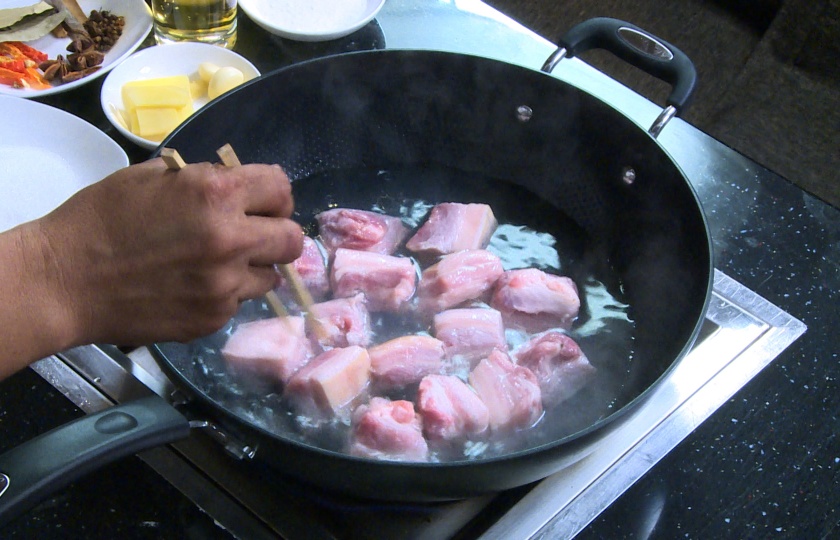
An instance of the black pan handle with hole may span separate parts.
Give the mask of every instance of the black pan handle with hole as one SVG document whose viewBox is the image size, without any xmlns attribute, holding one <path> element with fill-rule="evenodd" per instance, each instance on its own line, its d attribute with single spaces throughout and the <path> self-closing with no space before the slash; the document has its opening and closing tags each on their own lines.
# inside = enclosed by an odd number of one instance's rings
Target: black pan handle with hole
<svg viewBox="0 0 840 540">
<path fill-rule="evenodd" d="M 604 49 L 645 72 L 671 85 L 673 90 L 665 102 L 681 113 L 689 104 L 696 85 L 697 74 L 693 63 L 688 56 L 675 46 L 632 24 L 617 19 L 601 17 L 585 21 L 575 26 L 565 33 L 558 41 L 559 50 L 564 50 L 565 57 L 573 57 L 592 49 Z"/>
<path fill-rule="evenodd" d="M 153 395 L 110 408 L 95 414 L 86 415 L 43 434 L 0 455 L 0 525 L 10 521 L 48 496 L 94 470 L 120 458 L 133 455 L 140 451 L 185 438 L 190 432 L 189 421 L 162 398 Z"/>
</svg>

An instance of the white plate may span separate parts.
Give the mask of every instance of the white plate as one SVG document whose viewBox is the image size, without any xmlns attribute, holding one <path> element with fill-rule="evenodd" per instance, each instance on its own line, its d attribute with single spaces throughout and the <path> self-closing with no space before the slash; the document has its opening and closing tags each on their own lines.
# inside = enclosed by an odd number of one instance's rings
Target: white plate
<svg viewBox="0 0 840 540">
<path fill-rule="evenodd" d="M 107 52 L 99 70 L 81 79 L 42 90 L 18 89 L 0 84 L 0 94 L 4 94 L 27 98 L 43 96 L 67 91 L 96 79 L 108 72 L 137 49 L 152 29 L 152 18 L 150 9 L 144 0 L 77 0 L 80 6 L 87 15 L 92 10 L 109 11 L 114 14 L 125 17 L 125 24 L 122 35 L 115 45 Z M 66 48 L 71 42 L 69 38 L 57 38 L 49 34 L 41 38 L 26 43 L 47 54 L 51 60 L 60 55 L 68 55 Z M 7 0 L 2 7 L 15 7 L 31 5 L 34 0 Z"/>
<path fill-rule="evenodd" d="M 346 36 L 363 27 L 375 18 L 384 5 L 384 0 L 239 0 L 238 5 L 255 23 L 270 33 L 289 39 L 300 41 L 326 41 Z"/>
<path fill-rule="evenodd" d="M 91 124 L 65 111 L 33 101 L 24 100 L 0 95 L 0 170 L 0 232 L 47 214 L 83 187 L 96 182 L 115 171 L 130 164 L 127 155 L 115 141 Z"/>
<path fill-rule="evenodd" d="M 210 62 L 220 66 L 232 66 L 243 72 L 246 81 L 257 77 L 261 74 L 251 62 L 234 52 L 219 46 L 203 43 L 185 42 L 153 46 L 139 51 L 120 64 L 106 77 L 101 90 L 101 106 L 107 118 L 121 134 L 139 146 L 151 150 L 156 148 L 160 143 L 139 137 L 129 131 L 120 116 L 120 111 L 124 110 L 121 92 L 122 87 L 126 82 L 177 75 L 188 75 L 191 80 L 197 80 L 199 63 Z M 196 112 L 210 101 L 205 96 L 195 98 L 193 104 Z"/>
</svg>

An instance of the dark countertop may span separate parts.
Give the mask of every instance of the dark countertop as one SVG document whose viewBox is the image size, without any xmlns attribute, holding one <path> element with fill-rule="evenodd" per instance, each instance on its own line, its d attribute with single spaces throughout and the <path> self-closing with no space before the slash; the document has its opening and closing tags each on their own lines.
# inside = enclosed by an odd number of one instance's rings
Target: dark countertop
<svg viewBox="0 0 840 540">
<path fill-rule="evenodd" d="M 840 533 L 840 453 L 838 412 L 840 408 L 838 346 L 840 271 L 840 212 L 678 120 L 664 130 L 659 140 L 680 165 L 699 193 L 713 236 L 716 267 L 807 324 L 807 332 L 696 430 L 580 534 L 579 538 L 826 538 Z M 110 465 L 64 490 L 3 529 L 3 538 L 230 538 L 213 521 L 136 457 Z M 328 44 L 301 44 L 270 38 L 241 15 L 238 50 L 264 71 L 316 55 L 382 46 L 446 49 L 496 57 L 538 69 L 552 45 L 477 1 L 457 3 L 390 0 L 377 21 L 354 36 Z M 0 384 L 0 452 L 82 413 L 31 370 L 25 370 Z M 575 61 L 563 61 L 555 74 L 613 102 L 646 127 L 655 115 L 656 107 Z M 125 146 L 133 162 L 148 154 L 130 145 L 103 119 L 98 98 L 101 81 L 41 100 L 83 116 Z M 419 18 L 442 14 L 439 26 L 413 25 Z M 470 32 L 448 32 L 447 23 Z"/>
<path fill-rule="evenodd" d="M 837 326 L 840 322 L 838 306 L 840 279 L 840 211 L 820 202 L 779 177 L 724 150 L 722 157 L 737 160 L 744 173 L 741 178 L 720 178 L 699 190 L 714 239 L 716 267 L 806 323 L 809 330 L 696 430 L 594 522 L 579 538 L 830 538 L 840 533 L 840 445 L 838 437 L 840 403 Z"/>
</svg>

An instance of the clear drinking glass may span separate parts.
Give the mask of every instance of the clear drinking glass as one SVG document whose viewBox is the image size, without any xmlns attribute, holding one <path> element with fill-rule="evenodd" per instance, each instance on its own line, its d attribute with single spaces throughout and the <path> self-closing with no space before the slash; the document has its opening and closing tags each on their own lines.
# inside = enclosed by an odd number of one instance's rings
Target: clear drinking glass
<svg viewBox="0 0 840 540">
<path fill-rule="evenodd" d="M 188 41 L 210 43 L 232 48 L 236 42 L 237 28 L 237 0 L 152 0 L 151 4 L 154 21 L 155 36 L 158 43 L 166 43 Z"/>
</svg>

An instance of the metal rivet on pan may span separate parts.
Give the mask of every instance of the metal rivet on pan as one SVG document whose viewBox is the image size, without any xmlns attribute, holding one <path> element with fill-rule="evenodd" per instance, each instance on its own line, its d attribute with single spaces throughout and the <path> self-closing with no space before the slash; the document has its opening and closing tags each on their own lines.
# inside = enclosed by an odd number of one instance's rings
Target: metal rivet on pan
<svg viewBox="0 0 840 540">
<path fill-rule="evenodd" d="M 516 110 L 516 118 L 521 122 L 527 122 L 532 118 L 533 114 L 533 110 L 526 105 L 520 105 Z"/>
<path fill-rule="evenodd" d="M 634 169 L 630 167 L 624 167 L 622 174 L 622 180 L 626 185 L 631 185 L 635 182 L 636 178 L 636 174 Z"/>
</svg>

